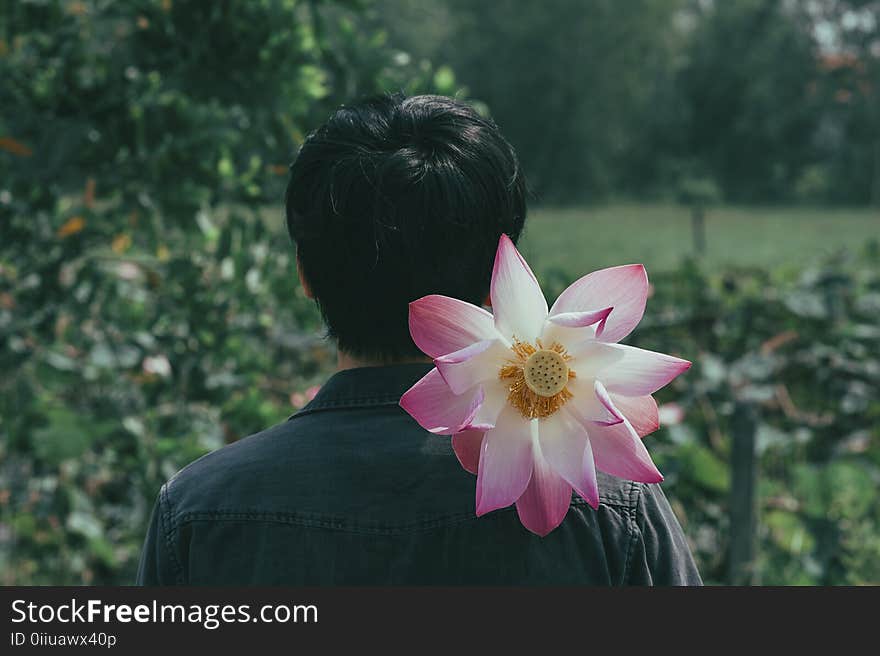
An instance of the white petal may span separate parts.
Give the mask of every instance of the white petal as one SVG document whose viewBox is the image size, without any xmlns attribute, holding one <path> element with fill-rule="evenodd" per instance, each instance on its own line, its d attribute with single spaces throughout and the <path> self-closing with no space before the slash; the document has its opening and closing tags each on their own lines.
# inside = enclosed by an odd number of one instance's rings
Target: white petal
<svg viewBox="0 0 880 656">
<path fill-rule="evenodd" d="M 510 349 L 499 340 L 491 339 L 472 344 L 465 348 L 450 354 L 435 359 L 434 364 L 449 387 L 454 393 L 459 394 L 463 393 L 481 382 L 498 378 L 500 370 L 512 355 Z"/>
<path fill-rule="evenodd" d="M 691 366 L 690 362 L 676 357 L 625 345 L 591 342 L 568 352 L 573 358 L 569 365 L 580 376 L 598 379 L 604 384 L 608 391 L 626 396 L 643 396 L 651 394 L 664 386 Z"/>
<path fill-rule="evenodd" d="M 574 396 L 566 402 L 565 408 L 582 423 L 597 422 L 610 425 L 622 421 L 623 417 L 615 408 L 613 403 L 601 383 L 594 379 L 586 378 L 579 375 L 569 380 L 566 387 Z"/>
<path fill-rule="evenodd" d="M 494 381 L 487 381 L 481 386 L 484 393 L 483 400 L 476 413 L 470 422 L 470 427 L 477 430 L 487 431 L 494 427 L 501 412 L 508 404 L 507 398 L 508 394 L 507 387 L 499 380 Z"/>
<path fill-rule="evenodd" d="M 490 294 L 496 329 L 506 338 L 514 338 L 525 342 L 534 343 L 539 336 L 548 313 L 547 304 L 537 280 L 528 265 L 517 250 L 507 235 L 502 234 L 497 251 L 492 276 Z"/>
<path fill-rule="evenodd" d="M 595 469 L 592 465 L 592 453 L 588 454 L 590 467 L 584 468 L 585 451 L 589 451 L 587 432 L 582 425 L 563 409 L 539 421 L 539 442 L 543 456 L 555 471 L 586 500 L 595 506 L 598 502 L 598 493 Z"/>
</svg>

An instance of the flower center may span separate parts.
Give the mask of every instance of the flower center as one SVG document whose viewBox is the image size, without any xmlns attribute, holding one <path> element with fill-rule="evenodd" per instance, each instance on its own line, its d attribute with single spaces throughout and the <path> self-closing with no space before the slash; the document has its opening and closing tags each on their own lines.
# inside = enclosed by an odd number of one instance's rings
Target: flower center
<svg viewBox="0 0 880 656">
<path fill-rule="evenodd" d="M 543 349 L 537 351 L 530 356 L 523 367 L 526 385 L 536 394 L 543 397 L 552 397 L 564 389 L 568 380 L 569 367 L 561 354 L 553 350 Z"/>
<path fill-rule="evenodd" d="M 519 410 L 526 419 L 542 418 L 553 414 L 573 396 L 566 386 L 569 380 L 576 376 L 575 372 L 569 368 L 568 363 L 571 358 L 560 344 L 554 342 L 547 348 L 537 339 L 537 348 L 529 343 L 515 340 L 511 350 L 513 355 L 499 372 L 499 378 L 508 385 L 508 402 Z"/>
</svg>

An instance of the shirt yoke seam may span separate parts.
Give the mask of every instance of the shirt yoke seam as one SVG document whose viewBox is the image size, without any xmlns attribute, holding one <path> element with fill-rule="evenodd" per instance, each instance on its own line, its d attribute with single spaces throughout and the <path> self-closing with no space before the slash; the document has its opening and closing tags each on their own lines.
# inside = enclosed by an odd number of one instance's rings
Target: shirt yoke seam
<svg viewBox="0 0 880 656">
<path fill-rule="evenodd" d="M 404 535 L 429 531 L 475 521 L 480 519 L 470 512 L 452 514 L 407 522 L 377 526 L 353 523 L 348 520 L 330 515 L 310 514 L 299 512 L 269 512 L 265 511 L 224 509 L 208 511 L 187 511 L 175 515 L 175 524 L 179 525 L 191 522 L 221 520 L 267 522 L 300 526 L 306 528 L 317 528 L 364 535 Z M 602 504 L 628 516 L 632 509 L 627 505 L 611 501 L 607 502 L 603 500 Z M 511 506 L 491 513 L 501 515 L 515 511 L 515 507 Z M 585 501 L 573 500 L 572 506 L 588 505 Z"/>
<path fill-rule="evenodd" d="M 629 573 L 635 548 L 640 531 L 638 525 L 637 517 L 638 511 L 638 505 L 643 485 L 631 481 L 630 488 L 630 503 L 627 508 L 627 515 L 630 532 L 622 574 L 621 585 L 625 585 L 629 579 Z"/>
<path fill-rule="evenodd" d="M 362 398 L 351 398 L 343 401 L 327 402 L 308 406 L 300 410 L 288 417 L 288 421 L 315 413 L 340 409 L 368 409 L 399 405 L 399 398 L 369 398 L 366 397 Z"/>
<path fill-rule="evenodd" d="M 164 507 L 163 514 L 163 526 L 164 540 L 175 571 L 176 578 L 178 583 L 184 584 L 183 568 L 177 556 L 173 543 L 172 532 L 176 529 L 175 522 L 172 521 L 173 517 L 170 496 L 166 485 L 163 485 L 160 492 L 160 502 Z"/>
</svg>

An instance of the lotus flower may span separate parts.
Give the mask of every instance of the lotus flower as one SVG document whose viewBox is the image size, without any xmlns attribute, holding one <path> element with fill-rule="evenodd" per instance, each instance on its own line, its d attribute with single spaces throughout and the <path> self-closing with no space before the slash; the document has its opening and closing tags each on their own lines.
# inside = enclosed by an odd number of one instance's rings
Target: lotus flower
<svg viewBox="0 0 880 656">
<path fill-rule="evenodd" d="M 596 469 L 633 481 L 655 484 L 663 479 L 640 438 L 658 428 L 658 410 L 652 394 L 690 367 L 690 361 L 617 343 L 641 321 L 647 298 L 649 280 L 641 264 L 614 267 L 589 273 L 569 286 L 549 308 L 533 272 L 507 236 L 500 236 L 489 292 L 493 314 L 467 302 L 440 295 L 428 295 L 409 304 L 409 328 L 415 344 L 434 361 L 435 367 L 401 397 L 400 404 L 422 427 L 433 433 L 452 436 L 452 446 L 463 468 L 476 475 L 476 515 L 480 516 L 515 503 L 520 520 L 527 529 L 543 537 L 560 524 L 570 506 L 572 489 L 596 509 L 599 503 Z"/>
</svg>

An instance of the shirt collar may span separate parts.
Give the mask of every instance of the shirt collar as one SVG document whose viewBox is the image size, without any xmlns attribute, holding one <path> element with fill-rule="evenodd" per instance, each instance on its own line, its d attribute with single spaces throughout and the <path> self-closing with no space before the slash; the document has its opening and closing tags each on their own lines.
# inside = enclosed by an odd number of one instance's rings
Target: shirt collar
<svg viewBox="0 0 880 656">
<path fill-rule="evenodd" d="M 402 395 L 416 382 L 430 371 L 433 366 L 431 363 L 405 363 L 391 365 L 345 369 L 334 373 L 321 388 L 313 399 L 290 418 L 318 411 L 339 408 L 368 407 L 386 405 L 397 405 Z"/>
</svg>

